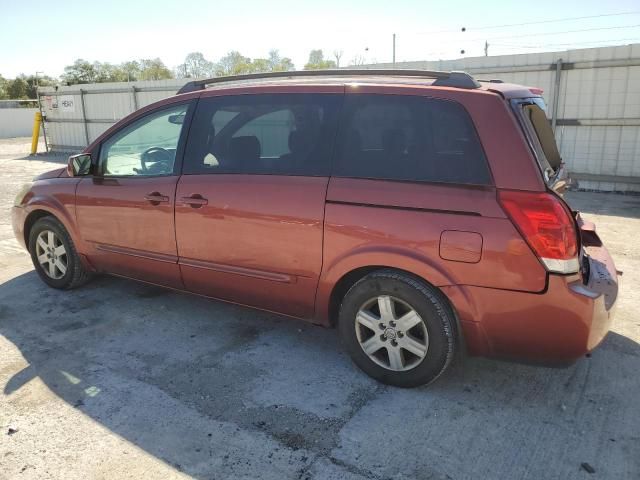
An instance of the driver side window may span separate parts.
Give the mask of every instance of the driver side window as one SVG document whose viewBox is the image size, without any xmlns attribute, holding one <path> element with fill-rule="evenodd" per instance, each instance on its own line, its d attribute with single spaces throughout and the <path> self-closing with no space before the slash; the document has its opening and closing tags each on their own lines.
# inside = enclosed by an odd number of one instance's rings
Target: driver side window
<svg viewBox="0 0 640 480">
<path fill-rule="evenodd" d="M 146 176 L 169 175 L 173 173 L 177 148 L 184 120 L 189 104 L 181 104 L 150 114 L 131 124 L 105 141 L 101 146 L 99 163 L 102 176 Z"/>
</svg>

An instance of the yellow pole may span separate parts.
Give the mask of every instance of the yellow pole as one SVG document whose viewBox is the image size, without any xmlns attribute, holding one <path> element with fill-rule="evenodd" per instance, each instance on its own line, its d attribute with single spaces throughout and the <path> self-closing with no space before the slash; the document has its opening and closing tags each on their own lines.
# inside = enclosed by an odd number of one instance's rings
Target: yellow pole
<svg viewBox="0 0 640 480">
<path fill-rule="evenodd" d="M 37 153 L 37 149 L 39 137 L 40 125 L 42 121 L 42 117 L 40 111 L 35 112 L 34 123 L 33 127 L 32 138 L 31 153 L 32 155 Z"/>
</svg>

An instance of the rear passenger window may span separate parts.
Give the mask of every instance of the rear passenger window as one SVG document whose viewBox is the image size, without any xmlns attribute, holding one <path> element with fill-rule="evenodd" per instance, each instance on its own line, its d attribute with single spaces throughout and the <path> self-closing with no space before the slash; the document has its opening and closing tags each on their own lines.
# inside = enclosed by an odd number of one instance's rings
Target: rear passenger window
<svg viewBox="0 0 640 480">
<path fill-rule="evenodd" d="M 192 124 L 185 154 L 184 174 L 230 173 L 247 174 L 312 175 L 329 175 L 331 157 L 341 96 L 329 94 L 260 94 L 223 97 L 200 98 Z"/>
<path fill-rule="evenodd" d="M 347 177 L 475 184 L 491 184 L 490 177 L 484 153 L 468 113 L 461 105 L 451 101 L 409 96 L 355 94 L 348 96 L 345 102 L 344 123 L 339 136 L 335 175 Z"/>
</svg>

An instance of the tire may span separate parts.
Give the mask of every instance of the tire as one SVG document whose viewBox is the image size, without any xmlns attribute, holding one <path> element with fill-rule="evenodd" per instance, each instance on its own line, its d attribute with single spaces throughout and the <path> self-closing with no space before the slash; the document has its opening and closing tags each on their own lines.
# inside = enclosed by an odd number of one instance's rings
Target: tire
<svg viewBox="0 0 640 480">
<path fill-rule="evenodd" d="M 47 216 L 36 221 L 29 234 L 29 251 L 36 271 L 42 280 L 51 287 L 66 290 L 76 288 L 87 282 L 91 276 L 90 272 L 86 270 L 77 252 L 70 236 L 62 224 L 54 216 Z M 39 258 L 46 258 L 46 263 L 42 264 Z M 55 264 L 53 268 L 51 266 L 53 262 Z"/>
<path fill-rule="evenodd" d="M 428 384 L 436 380 L 447 368 L 454 356 L 457 343 L 454 314 L 446 300 L 438 290 L 413 276 L 393 270 L 379 270 L 364 277 L 353 285 L 342 300 L 339 316 L 339 331 L 342 342 L 356 365 L 371 377 L 385 384 L 407 388 Z"/>
</svg>

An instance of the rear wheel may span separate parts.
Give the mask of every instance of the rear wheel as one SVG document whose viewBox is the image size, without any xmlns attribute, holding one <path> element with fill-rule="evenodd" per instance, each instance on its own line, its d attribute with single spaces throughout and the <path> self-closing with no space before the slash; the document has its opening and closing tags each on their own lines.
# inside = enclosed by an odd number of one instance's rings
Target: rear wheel
<svg viewBox="0 0 640 480">
<path fill-rule="evenodd" d="M 29 233 L 29 251 L 36 271 L 42 280 L 51 287 L 61 289 L 72 289 L 84 284 L 90 278 L 90 274 L 84 267 L 69 234 L 61 223 L 55 217 L 49 216 L 37 220 Z"/>
<path fill-rule="evenodd" d="M 456 343 L 453 313 L 442 295 L 433 287 L 409 275 L 391 270 L 382 270 L 368 275 L 352 286 L 343 299 L 340 310 L 340 336 L 355 364 L 370 376 L 384 383 L 402 387 L 413 387 L 433 382 L 445 371 L 453 357 Z"/>
</svg>

